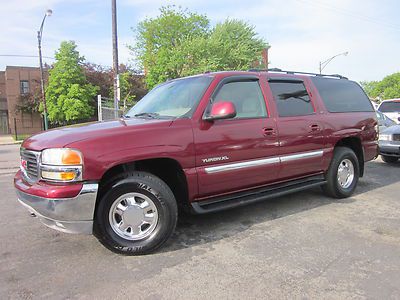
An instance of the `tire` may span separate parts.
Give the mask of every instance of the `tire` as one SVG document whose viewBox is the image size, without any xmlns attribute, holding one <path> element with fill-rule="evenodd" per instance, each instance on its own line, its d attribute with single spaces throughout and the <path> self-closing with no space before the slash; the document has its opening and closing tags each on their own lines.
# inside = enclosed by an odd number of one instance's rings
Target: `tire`
<svg viewBox="0 0 400 300">
<path fill-rule="evenodd" d="M 147 254 L 153 252 L 167 241 L 174 231 L 177 221 L 177 204 L 174 195 L 168 185 L 159 178 L 149 173 L 137 171 L 133 172 L 125 173 L 116 177 L 111 181 L 112 183 L 105 188 L 95 213 L 94 228 L 94 234 L 103 245 L 114 252 L 129 255 L 136 255 Z"/>
<path fill-rule="evenodd" d="M 381 155 L 382 160 L 386 163 L 393 163 L 397 162 L 399 158 L 397 157 L 389 156 Z"/>
<path fill-rule="evenodd" d="M 345 147 L 336 147 L 334 150 L 333 157 L 329 168 L 326 174 L 327 183 L 321 187 L 326 195 L 335 198 L 344 198 L 348 197 L 352 195 L 357 185 L 359 177 L 360 172 L 358 159 L 353 150 L 349 148 Z M 342 174 L 342 177 L 337 175 Z M 342 171 L 339 170 L 339 166 L 340 167 Z"/>
</svg>

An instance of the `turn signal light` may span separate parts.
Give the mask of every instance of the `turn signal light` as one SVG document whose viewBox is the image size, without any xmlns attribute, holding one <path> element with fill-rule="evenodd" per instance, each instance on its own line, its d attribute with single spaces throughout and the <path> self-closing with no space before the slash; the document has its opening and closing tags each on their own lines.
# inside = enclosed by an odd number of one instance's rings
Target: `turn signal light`
<svg viewBox="0 0 400 300">
<path fill-rule="evenodd" d="M 68 149 L 64 151 L 63 155 L 62 153 L 62 158 L 61 160 L 63 165 L 78 165 L 82 164 L 82 160 L 81 156 L 78 152 L 73 150 Z"/>
</svg>

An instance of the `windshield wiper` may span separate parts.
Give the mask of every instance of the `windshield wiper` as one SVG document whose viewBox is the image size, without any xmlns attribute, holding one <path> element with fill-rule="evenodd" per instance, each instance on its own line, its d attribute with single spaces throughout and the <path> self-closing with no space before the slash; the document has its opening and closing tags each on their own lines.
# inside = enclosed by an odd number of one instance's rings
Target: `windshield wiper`
<svg viewBox="0 0 400 300">
<path fill-rule="evenodd" d="M 156 118 L 160 116 L 158 113 L 154 113 L 144 112 L 143 113 L 139 113 L 134 115 L 134 117 L 141 117 Z"/>
</svg>

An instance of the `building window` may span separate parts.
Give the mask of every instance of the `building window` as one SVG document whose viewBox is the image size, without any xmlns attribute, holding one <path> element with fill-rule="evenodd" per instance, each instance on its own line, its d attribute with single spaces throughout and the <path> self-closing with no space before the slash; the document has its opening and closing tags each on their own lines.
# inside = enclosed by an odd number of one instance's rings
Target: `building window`
<svg viewBox="0 0 400 300">
<path fill-rule="evenodd" d="M 20 92 L 22 95 L 30 93 L 29 92 L 29 81 L 25 80 L 21 80 L 20 83 Z"/>
</svg>

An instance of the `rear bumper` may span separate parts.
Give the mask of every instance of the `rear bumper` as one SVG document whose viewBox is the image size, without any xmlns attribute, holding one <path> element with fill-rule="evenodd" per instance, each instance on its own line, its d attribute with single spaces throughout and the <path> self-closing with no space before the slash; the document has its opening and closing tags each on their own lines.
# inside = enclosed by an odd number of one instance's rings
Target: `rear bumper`
<svg viewBox="0 0 400 300">
<path fill-rule="evenodd" d="M 98 183 L 87 183 L 83 184 L 81 189 L 76 196 L 69 198 L 49 198 L 30 194 L 20 189 L 18 185 L 18 179 L 15 182 L 16 191 L 19 202 L 30 211 L 33 215 L 38 217 L 43 224 L 53 229 L 69 233 L 77 233 L 90 234 L 92 233 L 94 212 L 98 188 Z"/>
</svg>

